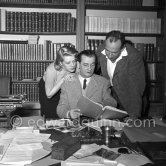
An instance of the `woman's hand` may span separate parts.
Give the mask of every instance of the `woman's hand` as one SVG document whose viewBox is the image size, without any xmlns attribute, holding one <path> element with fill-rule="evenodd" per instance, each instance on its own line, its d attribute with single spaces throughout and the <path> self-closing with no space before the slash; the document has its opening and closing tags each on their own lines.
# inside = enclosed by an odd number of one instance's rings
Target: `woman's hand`
<svg viewBox="0 0 166 166">
<path fill-rule="evenodd" d="M 63 80 L 64 81 L 66 76 L 69 74 L 70 74 L 70 73 L 62 69 L 58 75 L 57 80 L 57 81 L 60 80 L 58 81 Z"/>
<path fill-rule="evenodd" d="M 65 75 L 64 79 L 67 81 L 73 81 L 74 79 L 74 74 L 73 73 L 69 73 Z"/>
</svg>

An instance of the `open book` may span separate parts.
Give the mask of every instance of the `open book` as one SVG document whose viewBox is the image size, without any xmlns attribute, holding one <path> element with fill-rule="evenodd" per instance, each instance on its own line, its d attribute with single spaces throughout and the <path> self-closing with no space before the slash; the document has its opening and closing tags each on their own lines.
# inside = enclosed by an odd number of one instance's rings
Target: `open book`
<svg viewBox="0 0 166 166">
<path fill-rule="evenodd" d="M 99 118 L 106 119 L 119 119 L 124 117 L 128 115 L 129 114 L 125 111 L 123 111 L 114 107 L 110 106 L 104 106 L 100 104 L 95 102 L 84 96 L 81 96 L 77 104 L 77 108 L 81 110 L 82 115 L 96 119 L 101 119 Z"/>
</svg>

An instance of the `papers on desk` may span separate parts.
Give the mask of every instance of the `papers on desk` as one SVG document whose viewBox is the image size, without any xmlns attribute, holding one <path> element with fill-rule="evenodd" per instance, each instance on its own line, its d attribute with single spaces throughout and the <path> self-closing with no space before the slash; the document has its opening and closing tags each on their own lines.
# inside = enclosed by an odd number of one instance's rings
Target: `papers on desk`
<svg viewBox="0 0 166 166">
<path fill-rule="evenodd" d="M 149 163 L 153 163 L 145 156 L 141 154 L 137 153 L 136 153 L 133 151 L 132 150 L 130 154 L 122 154 L 116 159 L 117 163 L 117 166 L 139 166 Z M 110 150 L 115 152 L 117 153 L 119 148 L 109 148 L 104 145 L 101 146 L 101 147 L 106 149 L 110 149 Z"/>
<path fill-rule="evenodd" d="M 77 158 L 77 159 L 82 158 L 89 156 L 90 156 L 95 152 L 101 148 L 100 146 L 94 143 L 95 144 L 83 145 L 82 144 L 81 149 L 74 153 L 73 156 Z"/>
<path fill-rule="evenodd" d="M 0 156 L 0 161 L 2 159 L 9 146 L 12 141 L 11 137 L 10 139 L 3 139 L 5 140 L 1 139 L 0 140 L 1 151 Z"/>
<path fill-rule="evenodd" d="M 105 166 L 106 162 L 109 166 L 116 166 L 118 162 L 114 161 L 107 160 L 99 156 L 94 155 L 94 153 L 100 149 L 101 149 L 101 146 L 98 145 L 94 143 L 95 144 L 82 145 L 81 149 L 80 149 L 76 152 L 72 155 L 74 156 L 69 157 L 66 161 L 62 161 L 61 164 L 63 166 Z"/>
<path fill-rule="evenodd" d="M 101 157 L 97 156 L 89 156 L 85 158 L 78 159 L 73 156 L 70 157 L 70 158 L 65 161 L 61 161 L 61 166 L 105 166 Z M 111 164 L 110 166 L 112 166 Z"/>
<path fill-rule="evenodd" d="M 79 150 L 70 157 L 65 161 L 63 161 L 61 162 L 61 166 L 104 166 L 104 164 L 103 159 L 99 156 L 95 156 L 94 157 L 93 152 L 95 152 L 100 149 L 100 146 L 96 144 L 91 144 L 87 145 L 83 145 L 80 150 Z"/>
<path fill-rule="evenodd" d="M 140 166 L 144 165 L 148 163 L 152 163 L 148 158 L 142 155 L 138 154 L 122 154 L 124 155 L 120 155 L 116 160 L 118 163 L 118 165 L 117 166 L 119 165 L 120 166 L 120 164 L 124 166 Z"/>
<path fill-rule="evenodd" d="M 50 136 L 50 134 L 42 134 L 38 133 L 38 134 L 31 132 L 32 131 L 28 129 L 27 131 L 25 130 L 10 130 L 5 133 L 1 138 L 0 141 L 0 145 L 1 143 L 5 143 L 7 144 L 3 144 L 8 148 L 4 148 L 3 154 L 1 156 L 0 160 L 0 164 L 7 164 L 22 165 L 29 164 L 41 158 L 42 158 L 50 153 L 50 151 L 48 151 L 44 150 L 42 144 L 40 144 L 44 141 L 47 141 Z"/>
<path fill-rule="evenodd" d="M 0 163 L 5 164 L 29 164 L 41 158 L 42 158 L 50 153 L 50 152 L 47 151 L 43 149 L 41 144 L 21 146 L 19 146 L 15 144 L 10 144 L 10 145 L 5 154 L 3 158 L 0 162 Z"/>
<path fill-rule="evenodd" d="M 122 154 L 115 160 L 108 160 L 94 154 L 92 153 L 102 148 L 110 150 L 116 153 L 118 153 L 118 148 L 109 148 L 104 145 L 98 146 L 100 145 L 92 144 L 90 145 L 85 145 L 72 156 L 67 159 L 66 161 L 62 161 L 61 164 L 61 166 L 138 166 L 143 165 L 147 163 L 152 163 L 148 158 L 140 154 L 137 154 L 133 152 L 130 153 L 132 154 Z M 78 158 L 78 156 L 83 156 L 82 158 Z"/>
</svg>

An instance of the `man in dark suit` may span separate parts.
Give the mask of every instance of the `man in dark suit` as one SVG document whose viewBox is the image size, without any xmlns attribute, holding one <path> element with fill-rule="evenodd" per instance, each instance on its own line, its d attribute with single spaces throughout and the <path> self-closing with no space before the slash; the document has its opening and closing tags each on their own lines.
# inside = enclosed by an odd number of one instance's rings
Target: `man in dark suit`
<svg viewBox="0 0 166 166">
<path fill-rule="evenodd" d="M 77 105 L 78 101 L 82 95 L 83 95 L 94 101 L 103 105 L 108 105 L 116 107 L 117 106 L 117 102 L 116 101 L 111 95 L 110 83 L 109 80 L 99 75 L 94 74 L 94 72 L 96 61 L 96 54 L 93 52 L 89 50 L 84 50 L 78 54 L 77 59 L 78 60 L 77 65 L 79 69 L 78 73 L 73 74 L 73 76 L 65 80 L 61 87 L 61 91 L 60 100 L 57 109 L 57 113 L 60 118 L 75 118 L 81 114 L 77 108 Z"/>
<path fill-rule="evenodd" d="M 117 101 L 120 109 L 122 109 L 128 112 L 129 116 L 133 119 L 137 118 L 141 116 L 142 102 L 142 97 L 144 92 L 145 86 L 145 71 L 143 59 L 143 55 L 136 49 L 130 44 L 126 44 L 125 42 L 125 38 L 124 34 L 119 31 L 112 31 L 108 33 L 107 32 L 105 43 L 100 46 L 99 47 L 96 53 L 97 53 L 98 61 L 98 65 L 97 69 L 100 69 L 103 76 L 110 79 L 110 80 L 112 87 L 113 96 Z"/>
</svg>

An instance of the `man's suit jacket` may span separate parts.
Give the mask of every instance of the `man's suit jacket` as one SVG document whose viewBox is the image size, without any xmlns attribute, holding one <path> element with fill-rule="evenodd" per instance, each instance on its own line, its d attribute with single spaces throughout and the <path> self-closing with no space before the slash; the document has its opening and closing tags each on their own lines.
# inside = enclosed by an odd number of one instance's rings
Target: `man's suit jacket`
<svg viewBox="0 0 166 166">
<path fill-rule="evenodd" d="M 141 115 L 142 103 L 142 98 L 145 87 L 145 69 L 142 54 L 133 47 L 128 44 L 126 44 L 126 49 L 128 54 L 127 56 L 123 56 L 121 60 L 118 61 L 116 66 L 115 69 L 112 81 L 113 83 L 113 89 L 118 97 L 118 99 L 124 109 L 124 110 L 128 112 L 129 116 L 134 117 L 138 117 Z M 98 63 L 99 67 L 101 67 L 101 73 L 104 77 L 109 78 L 107 70 L 107 60 L 105 55 L 101 53 L 104 49 L 106 44 L 102 44 L 97 51 Z"/>
<path fill-rule="evenodd" d="M 77 74 L 74 74 L 73 78 L 70 81 L 69 79 L 65 80 L 61 87 L 61 92 L 60 99 L 59 103 L 57 107 L 57 113 L 60 118 L 65 118 L 67 114 L 67 112 L 71 110 L 72 109 L 76 109 L 77 107 L 77 103 L 79 99 L 82 95 L 82 89 L 80 81 Z M 91 78 L 89 83 L 86 88 L 86 96 L 90 99 L 96 102 L 100 103 L 104 105 L 110 105 L 116 107 L 117 105 L 117 103 L 115 99 L 111 96 L 110 83 L 107 79 L 101 76 L 97 75 L 94 74 Z"/>
</svg>

